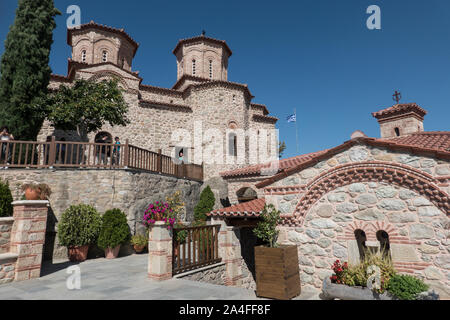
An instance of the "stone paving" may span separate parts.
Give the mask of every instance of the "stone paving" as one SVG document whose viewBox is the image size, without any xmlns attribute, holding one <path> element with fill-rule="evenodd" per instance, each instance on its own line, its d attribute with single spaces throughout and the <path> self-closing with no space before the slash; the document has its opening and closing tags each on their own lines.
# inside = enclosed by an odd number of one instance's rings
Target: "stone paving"
<svg viewBox="0 0 450 320">
<path fill-rule="evenodd" d="M 240 288 L 221 286 L 180 279 L 173 279 L 162 282 L 157 282 L 147 279 L 147 255 L 133 255 L 112 260 L 100 259 L 88 260 L 78 265 L 81 270 L 81 290 L 67 290 L 66 282 L 68 277 L 67 268 L 76 264 L 68 262 L 57 264 L 44 263 L 42 278 L 21 282 L 14 282 L 0 286 L 0 300 L 14 300 L 18 299 L 29 300 L 165 300 L 254 300 L 258 299 L 253 291 Z M 304 291 L 301 296 L 295 299 L 305 300 L 318 299 L 316 294 Z"/>
</svg>

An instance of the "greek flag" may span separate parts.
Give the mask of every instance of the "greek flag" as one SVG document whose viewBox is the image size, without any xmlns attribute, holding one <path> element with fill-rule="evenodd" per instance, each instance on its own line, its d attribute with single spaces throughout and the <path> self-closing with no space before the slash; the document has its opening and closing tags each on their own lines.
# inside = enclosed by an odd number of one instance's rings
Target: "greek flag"
<svg viewBox="0 0 450 320">
<path fill-rule="evenodd" d="M 289 122 L 287 123 L 296 122 L 296 114 L 292 114 L 294 115 L 291 115 L 287 117 L 287 122 Z"/>
</svg>

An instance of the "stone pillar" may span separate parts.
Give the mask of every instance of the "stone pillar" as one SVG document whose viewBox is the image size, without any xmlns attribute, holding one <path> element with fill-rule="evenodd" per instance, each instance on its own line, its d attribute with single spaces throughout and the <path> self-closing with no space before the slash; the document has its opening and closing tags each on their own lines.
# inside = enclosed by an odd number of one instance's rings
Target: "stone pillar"
<svg viewBox="0 0 450 320">
<path fill-rule="evenodd" d="M 47 201 L 17 201 L 13 202 L 14 210 L 13 216 L 14 220 L 11 236 L 11 252 L 18 255 L 16 264 L 14 281 L 18 281 L 27 280 L 40 277 L 43 248 L 45 240 L 46 226 L 49 202 Z"/>
<path fill-rule="evenodd" d="M 170 232 L 164 222 L 158 221 L 149 229 L 149 242 L 148 246 L 149 250 L 148 267 L 148 278 L 157 281 L 164 281 L 172 278 L 172 237 Z"/>
<path fill-rule="evenodd" d="M 224 281 L 226 286 L 240 286 L 242 283 L 242 279 L 243 277 L 241 263 L 242 263 L 241 248 L 239 238 L 240 229 L 237 227 L 233 227 L 227 226 L 224 220 L 219 218 L 211 218 L 211 224 L 220 224 L 221 226 L 219 234 L 219 255 L 222 259 L 222 262 L 224 262 L 226 267 L 225 277 Z"/>
</svg>

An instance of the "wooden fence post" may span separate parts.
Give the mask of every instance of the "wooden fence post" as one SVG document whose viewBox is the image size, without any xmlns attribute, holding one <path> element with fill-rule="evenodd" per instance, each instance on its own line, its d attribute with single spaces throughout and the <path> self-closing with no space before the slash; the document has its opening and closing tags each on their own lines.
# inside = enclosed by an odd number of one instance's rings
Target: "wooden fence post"
<svg viewBox="0 0 450 320">
<path fill-rule="evenodd" d="M 158 149 L 157 162 L 157 172 L 162 173 L 162 149 Z"/>
<path fill-rule="evenodd" d="M 49 168 L 52 168 L 56 161 L 56 147 L 55 136 L 52 136 L 49 149 L 49 154 L 47 155 L 48 159 L 48 164 Z"/>
<path fill-rule="evenodd" d="M 129 141 L 130 140 L 126 139 L 124 151 L 123 165 L 126 170 L 129 166 L 129 153 L 130 155 L 129 148 Z"/>
</svg>

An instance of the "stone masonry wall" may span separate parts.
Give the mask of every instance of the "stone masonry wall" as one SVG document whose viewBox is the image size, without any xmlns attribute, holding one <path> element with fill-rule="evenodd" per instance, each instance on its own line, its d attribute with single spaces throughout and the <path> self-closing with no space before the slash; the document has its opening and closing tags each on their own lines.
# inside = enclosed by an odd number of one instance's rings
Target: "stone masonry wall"
<svg viewBox="0 0 450 320">
<path fill-rule="evenodd" d="M 25 183 L 46 183 L 51 187 L 52 191 L 47 229 L 47 234 L 55 238 L 55 233 L 57 229 L 57 224 L 62 214 L 70 205 L 80 203 L 91 204 L 101 213 L 113 208 L 119 208 L 127 214 L 129 224 L 132 233 L 143 233 L 144 229 L 140 224 L 143 214 L 149 203 L 159 200 L 163 200 L 169 195 L 178 190 L 182 191 L 182 197 L 186 206 L 186 220 L 193 220 L 193 209 L 198 201 L 201 183 L 152 173 L 128 170 L 28 170 L 24 169 L 16 170 L 9 169 L 0 171 L 0 178 L 8 181 L 15 200 L 20 200 L 23 194 L 20 190 L 21 185 Z M 50 244 L 53 249 L 53 259 L 66 259 L 66 248 L 60 247 L 56 244 Z"/>
<path fill-rule="evenodd" d="M 11 217 L 8 217 L 4 218 L 0 218 L 0 254 L 6 253 L 9 252 L 10 246 L 10 241 L 12 228 L 14 221 L 15 220 Z"/>
<path fill-rule="evenodd" d="M 225 278 L 225 268 L 226 268 L 224 263 L 220 263 L 215 265 L 202 268 L 183 274 L 177 276 L 175 277 L 180 279 L 187 280 L 203 282 L 218 285 L 225 285 L 224 276 Z"/>
<path fill-rule="evenodd" d="M 396 270 L 421 277 L 427 282 L 435 286 L 445 295 L 449 296 L 450 280 L 450 247 L 448 242 L 450 221 L 443 212 L 438 209 L 428 200 L 416 193 L 407 189 L 389 185 L 370 182 L 352 184 L 335 190 L 322 197 L 310 211 L 307 216 L 303 227 L 293 228 L 282 228 L 283 232 L 279 239 L 287 243 L 299 244 L 299 257 L 302 283 L 320 288 L 325 277 L 332 275 L 331 266 L 336 259 L 352 263 L 359 261 L 359 253 L 355 241 L 354 230 L 359 229 L 365 231 L 368 240 L 377 241 L 376 232 L 384 229 L 389 235 L 392 256 Z"/>
<path fill-rule="evenodd" d="M 335 155 L 297 173 L 287 177 L 265 188 L 266 202 L 274 204 L 284 215 L 279 242 L 298 244 L 302 284 L 320 289 L 323 279 L 331 274 L 331 264 L 337 259 L 357 263 L 359 256 L 354 231 L 358 229 L 365 231 L 368 241 L 377 243 L 376 232 L 382 229 L 388 233 L 391 245 L 390 252 L 398 271 L 415 275 L 424 279 L 445 297 L 450 297 L 450 256 L 449 235 L 450 223 L 448 205 L 450 162 L 424 156 L 418 156 L 403 152 L 393 152 L 386 149 L 358 145 Z M 365 172 L 364 165 L 378 167 L 385 170 L 381 175 Z M 333 175 L 336 169 L 343 170 L 341 175 Z M 396 172 L 406 175 L 402 181 Z"/>
</svg>

